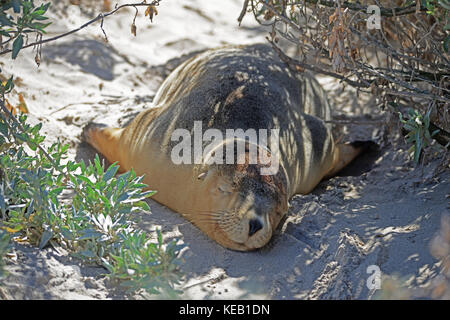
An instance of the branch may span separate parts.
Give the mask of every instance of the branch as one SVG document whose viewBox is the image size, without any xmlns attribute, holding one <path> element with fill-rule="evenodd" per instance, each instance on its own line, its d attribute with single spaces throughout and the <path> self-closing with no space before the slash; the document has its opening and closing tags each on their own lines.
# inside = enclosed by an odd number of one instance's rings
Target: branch
<svg viewBox="0 0 450 320">
<path fill-rule="evenodd" d="M 346 125 L 350 124 L 365 125 L 379 125 L 385 123 L 385 120 L 369 120 L 365 121 L 361 120 L 324 120 L 325 123 L 329 123 L 337 125 Z"/>
<path fill-rule="evenodd" d="M 70 31 L 63 34 L 58 35 L 54 37 L 45 39 L 31 43 L 22 47 L 22 49 L 35 46 L 54 41 L 67 36 L 71 34 L 75 33 L 100 20 L 101 20 L 103 26 L 103 19 L 115 13 L 121 9 L 125 7 L 130 7 L 149 6 L 154 5 L 152 6 L 157 6 L 161 0 L 155 0 L 150 3 L 148 3 L 140 2 L 142 3 L 124 4 L 117 7 L 113 10 L 107 13 L 101 13 L 95 18 L 89 21 L 78 28 Z M 12 51 L 12 49 L 6 49 L 8 50 L 0 51 L 0 55 L 6 54 Z M 102 32 L 106 35 L 102 27 Z"/>
<path fill-rule="evenodd" d="M 277 53 L 281 60 L 287 64 L 293 70 L 298 72 L 295 67 L 299 67 L 299 68 L 313 71 L 317 73 L 326 75 L 331 76 L 347 83 L 354 87 L 361 88 L 370 88 L 370 83 L 365 84 L 354 81 L 347 78 L 339 74 L 324 70 L 313 65 L 299 61 L 288 56 L 277 46 L 273 40 L 266 38 L 273 48 Z"/>
<path fill-rule="evenodd" d="M 389 8 L 379 7 L 381 16 L 392 17 L 406 15 L 418 12 L 423 12 L 427 11 L 426 7 L 422 6 L 417 10 L 416 4 L 413 4 L 406 7 L 401 7 Z M 368 6 L 363 5 L 356 3 L 344 1 L 339 5 L 344 9 L 348 8 L 349 10 L 356 11 L 364 11 L 366 14 Z M 304 2 L 312 4 L 318 4 L 334 8 L 336 7 L 336 2 L 333 0 L 304 0 Z M 289 3 L 294 5 L 298 4 L 302 4 L 299 2 Z"/>
<path fill-rule="evenodd" d="M 268 3 L 265 3 L 264 1 L 264 6 L 268 8 L 271 12 L 284 22 L 290 26 L 295 30 L 301 34 L 303 33 L 303 30 L 289 19 L 285 16 L 277 11 L 275 7 Z"/>
<path fill-rule="evenodd" d="M 387 95 L 404 97 L 417 98 L 421 98 L 431 100 L 435 100 L 443 102 L 448 104 L 450 101 L 449 99 L 435 95 L 427 91 L 424 91 L 420 92 L 418 88 L 409 89 L 412 91 L 401 91 L 397 90 L 387 89 L 384 90 Z M 389 81 L 404 87 L 405 86 L 397 82 L 387 79 Z"/>
<path fill-rule="evenodd" d="M 243 19 L 247 11 L 248 6 L 249 2 L 249 0 L 245 0 L 244 3 L 242 10 L 237 20 L 239 22 L 239 26 L 240 26 Z"/>
<path fill-rule="evenodd" d="M 422 65 L 426 65 L 430 68 L 435 70 L 439 68 L 444 70 L 448 70 L 449 66 L 448 64 L 436 63 L 425 60 L 414 56 L 402 54 L 390 46 L 386 45 L 387 44 L 381 42 L 372 36 L 368 35 L 370 39 L 365 37 L 363 34 L 353 27 L 349 26 L 349 30 L 361 40 L 368 46 L 373 46 L 383 51 L 387 55 L 391 57 L 396 59 L 400 64 L 402 61 L 401 59 L 408 61 L 412 60 Z"/>
<path fill-rule="evenodd" d="M 363 70 L 377 77 L 381 77 L 391 83 L 399 85 L 412 91 L 412 92 L 393 91 L 386 88 L 386 93 L 393 95 L 408 96 L 414 96 L 441 101 L 446 103 L 450 103 L 450 100 L 445 97 L 441 97 L 425 90 L 420 90 L 409 83 L 400 79 L 393 78 L 387 74 L 378 71 L 364 64 L 353 61 L 357 65 Z M 299 61 L 288 56 L 277 46 L 273 40 L 267 39 L 279 56 L 289 67 L 295 71 L 298 67 L 302 69 L 307 69 L 325 75 L 331 76 L 347 83 L 356 88 L 366 88 L 370 87 L 370 81 L 366 81 L 363 79 L 358 79 L 361 81 L 353 81 L 342 75 L 329 71 L 324 70 L 315 66 Z M 284 22 L 288 24 L 296 30 L 301 31 L 298 26 L 291 21 L 276 10 L 276 8 L 269 4 L 265 3 L 265 7 Z M 315 0 L 306 0 L 306 2 L 311 1 L 317 1 Z"/>
</svg>

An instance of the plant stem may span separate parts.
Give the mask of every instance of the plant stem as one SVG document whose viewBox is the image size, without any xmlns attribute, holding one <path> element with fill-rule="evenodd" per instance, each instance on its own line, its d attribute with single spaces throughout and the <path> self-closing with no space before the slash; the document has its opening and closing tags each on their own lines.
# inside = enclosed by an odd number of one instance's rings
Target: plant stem
<svg viewBox="0 0 450 320">
<path fill-rule="evenodd" d="M 119 6 L 113 10 L 107 13 L 100 13 L 97 17 L 87 22 L 78 28 L 72 30 L 68 32 L 49 38 L 34 42 L 24 46 L 21 48 L 23 49 L 50 42 L 54 41 L 67 36 L 71 34 L 75 33 L 85 28 L 91 24 L 100 20 L 103 21 L 104 18 L 109 16 L 115 13 L 121 9 L 125 7 L 135 7 L 144 6 L 159 5 L 160 0 L 155 0 L 151 3 L 140 3 L 124 4 Z M 12 49 L 6 49 L 8 50 L 0 51 L 0 55 L 6 54 L 12 51 Z"/>
</svg>

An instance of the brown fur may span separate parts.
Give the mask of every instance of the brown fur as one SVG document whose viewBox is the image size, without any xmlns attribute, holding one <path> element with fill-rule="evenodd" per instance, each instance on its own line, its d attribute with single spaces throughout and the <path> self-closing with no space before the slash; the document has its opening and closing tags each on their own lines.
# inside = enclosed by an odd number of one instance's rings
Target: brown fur
<svg viewBox="0 0 450 320">
<path fill-rule="evenodd" d="M 151 189 L 159 191 L 154 196 L 155 200 L 182 214 L 218 243 L 228 248 L 245 251 L 264 246 L 270 239 L 279 222 L 288 209 L 288 201 L 294 194 L 310 192 L 325 176 L 333 174 L 348 163 L 360 151 L 346 147 L 335 147 L 329 126 L 322 121 L 330 119 L 330 108 L 324 91 L 311 75 L 306 73 L 302 76 L 295 75 L 282 63 L 269 47 L 262 45 L 244 47 L 230 47 L 210 50 L 188 60 L 178 67 L 163 83 L 154 100 L 155 107 L 142 112 L 125 129 L 98 128 L 91 126 L 85 130 L 84 138 L 110 161 L 119 161 L 122 170 L 134 169 L 137 174 L 146 174 L 145 181 Z M 171 133 L 178 128 L 184 128 L 192 132 L 194 121 L 202 121 L 203 129 L 216 128 L 223 132 L 227 129 L 280 129 L 280 164 L 278 173 L 269 177 L 259 174 L 262 164 L 250 164 L 247 153 L 244 164 L 227 165 L 186 164 L 176 165 L 171 161 L 170 154 L 175 142 L 171 141 Z M 256 219 L 261 222 L 262 228 L 250 236 L 250 222 Z M 257 146 L 259 153 L 272 151 Z M 224 145 L 236 142 L 225 140 Z"/>
</svg>

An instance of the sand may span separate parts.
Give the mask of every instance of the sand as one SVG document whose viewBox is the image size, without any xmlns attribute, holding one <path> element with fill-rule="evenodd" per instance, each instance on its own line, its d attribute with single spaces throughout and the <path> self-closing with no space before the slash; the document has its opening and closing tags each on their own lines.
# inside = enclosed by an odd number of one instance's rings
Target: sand
<svg viewBox="0 0 450 320">
<path fill-rule="evenodd" d="M 408 288 L 425 288 L 438 276 L 440 262 L 430 254 L 429 243 L 439 228 L 441 216 L 449 211 L 449 170 L 442 170 L 443 159 L 438 157 L 423 167 L 416 168 L 407 156 L 407 147 L 401 138 L 386 139 L 384 127 L 379 123 L 372 125 L 350 125 L 341 129 L 344 140 L 373 139 L 381 145 L 380 150 L 367 155 L 342 175 L 323 182 L 309 195 L 294 197 L 290 202 L 289 213 L 269 244 L 261 250 L 246 253 L 230 251 L 221 247 L 176 213 L 149 199 L 151 213 L 143 214 L 139 226 L 148 232 L 160 227 L 166 240 L 178 237 L 186 246 L 183 252 L 184 263 L 180 269 L 185 275 L 180 287 L 184 292 L 182 299 L 370 299 L 376 297 L 379 290 L 367 288 L 367 267 L 377 265 L 384 276 L 397 274 Z M 0 63 L 4 72 L 16 74 L 16 88 L 11 101 L 17 93 L 22 93 L 29 108 L 31 122 L 42 122 L 48 145 L 57 140 L 70 144 L 70 159 L 93 159 L 94 151 L 80 141 L 81 129 L 90 121 L 101 122 L 113 126 L 123 126 L 142 110 L 149 107 L 158 87 L 166 76 L 182 61 L 185 54 L 225 44 L 246 44 L 264 42 L 268 31 L 257 25 L 249 14 L 240 28 L 236 21 L 241 9 L 241 0 L 214 1 L 196 0 L 171 1 L 163 0 L 153 24 L 141 12 L 136 20 L 137 37 L 129 32 L 135 9 L 124 10 L 104 20 L 104 29 L 108 37 L 106 43 L 98 23 L 70 36 L 43 46 L 41 67 L 36 67 L 32 50 L 24 50 L 13 64 L 9 57 L 1 56 Z M 14 244 L 13 256 L 6 261 L 9 274 L 0 287 L 0 299 L 132 299 L 141 297 L 127 294 L 114 283 L 109 282 L 105 276 L 106 270 L 100 267 L 84 265 L 63 251 L 49 247 L 41 250 L 25 244 Z M 373 110 L 373 101 L 366 97 L 359 97 L 348 87 L 344 91 L 337 81 L 324 77 L 319 77 L 335 105 L 334 114 L 367 121 L 384 117 L 383 113 Z M 53 13 L 49 14 L 54 22 L 49 28 L 48 37 L 73 29 L 95 16 L 90 9 L 67 5 L 67 1 L 54 1 Z M 67 14 L 61 14 L 63 6 Z"/>
</svg>

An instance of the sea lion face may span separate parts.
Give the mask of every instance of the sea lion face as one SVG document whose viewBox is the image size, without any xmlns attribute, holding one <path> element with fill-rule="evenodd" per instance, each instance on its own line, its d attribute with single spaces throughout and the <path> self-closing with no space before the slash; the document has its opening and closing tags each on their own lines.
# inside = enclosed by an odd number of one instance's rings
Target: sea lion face
<svg viewBox="0 0 450 320">
<path fill-rule="evenodd" d="M 245 251 L 261 248 L 268 243 L 280 221 L 288 209 L 288 202 L 285 173 L 281 169 L 276 175 L 260 175 L 261 164 L 219 165 L 212 167 L 201 177 L 205 187 L 211 195 L 206 216 L 208 221 L 203 220 L 204 223 L 195 223 L 212 238 L 225 247 L 236 250 Z"/>
</svg>

